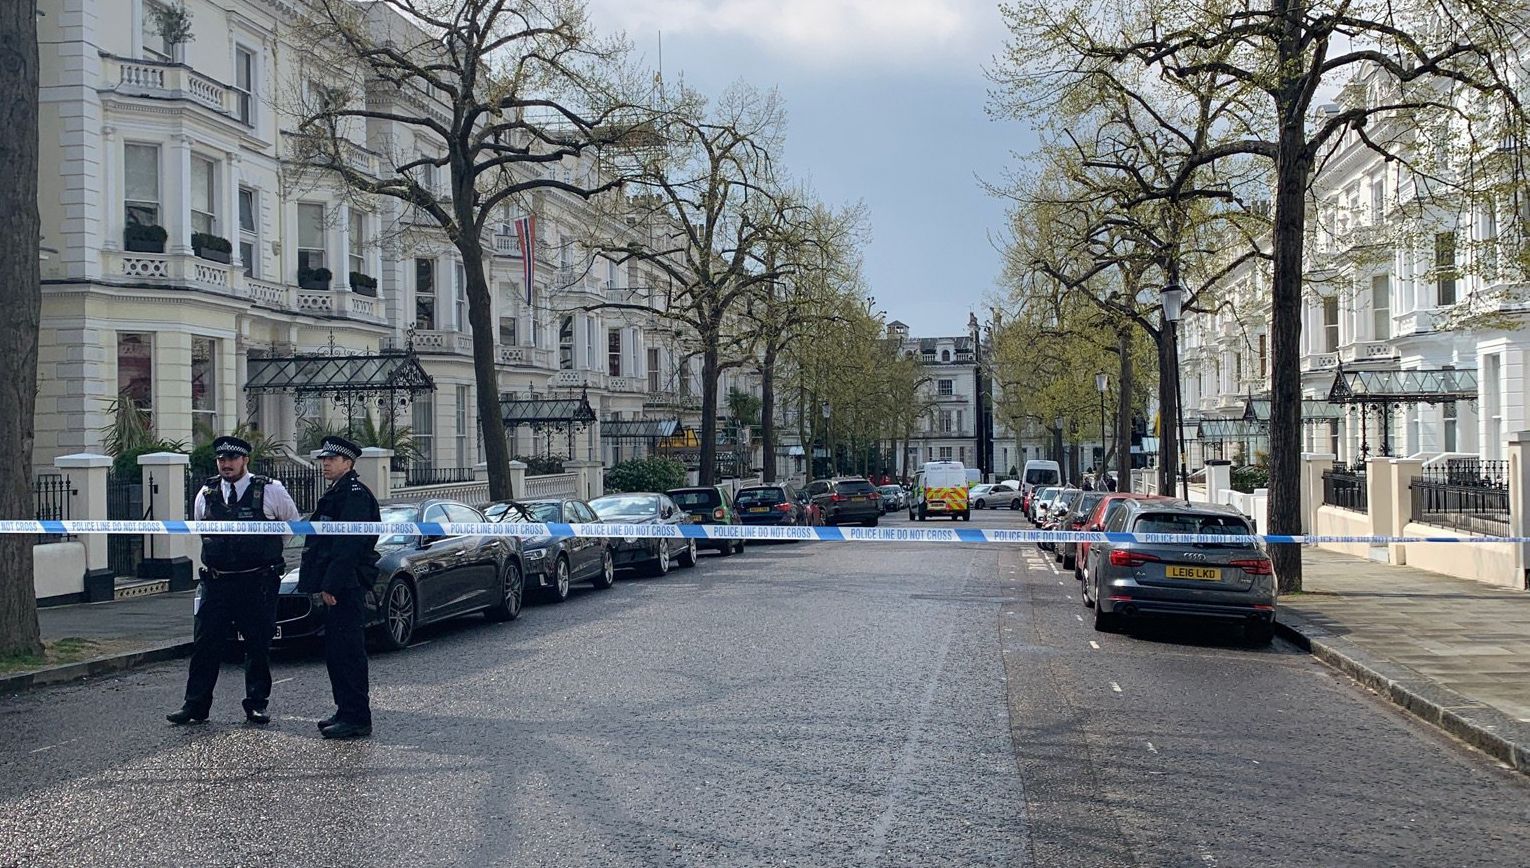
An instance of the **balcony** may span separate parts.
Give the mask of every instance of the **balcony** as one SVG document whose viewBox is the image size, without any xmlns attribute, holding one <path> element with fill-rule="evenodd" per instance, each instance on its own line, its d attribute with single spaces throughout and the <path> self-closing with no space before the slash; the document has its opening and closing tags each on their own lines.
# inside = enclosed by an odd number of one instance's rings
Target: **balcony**
<svg viewBox="0 0 1530 868">
<path fill-rule="evenodd" d="M 605 387 L 605 375 L 595 371 L 559 370 L 552 375 L 548 382 L 548 388 L 557 389 L 577 389 L 582 388 L 601 389 Z"/>
<path fill-rule="evenodd" d="M 351 168 L 364 174 L 375 177 L 378 173 L 379 155 L 359 144 L 348 139 L 340 139 L 339 144 L 340 158 Z M 318 137 L 290 131 L 283 131 L 283 135 L 289 143 L 293 153 L 305 160 L 313 161 L 313 152 L 322 146 L 327 147 L 328 143 Z M 432 217 L 424 216 L 424 221 L 431 224 L 436 223 Z"/>
<path fill-rule="evenodd" d="M 472 337 L 463 331 L 438 330 L 415 330 L 413 340 L 416 351 L 423 354 L 439 354 L 472 356 Z"/>
<path fill-rule="evenodd" d="M 123 279 L 138 284 L 177 290 L 190 289 L 247 301 L 255 307 L 275 311 L 303 313 L 326 318 L 343 318 L 379 324 L 385 321 L 385 306 L 381 300 L 345 290 L 324 290 L 308 289 L 249 278 L 238 267 L 200 258 L 193 255 L 115 251 L 104 251 L 103 277 Z"/>
<path fill-rule="evenodd" d="M 1301 364 L 1301 370 L 1306 371 L 1330 370 L 1337 368 L 1339 363 L 1339 353 L 1327 352 L 1329 353 L 1310 353 L 1302 357 Z"/>
<path fill-rule="evenodd" d="M 157 99 L 186 99 L 225 115 L 229 115 L 229 88 L 216 80 L 196 72 L 184 64 L 142 60 L 133 60 L 103 54 L 103 79 L 110 91 L 126 96 L 139 96 Z"/>
<path fill-rule="evenodd" d="M 1346 364 L 1355 362 L 1374 361 L 1389 361 L 1397 357 L 1397 353 L 1388 341 L 1358 341 L 1339 348 L 1339 360 Z"/>
</svg>

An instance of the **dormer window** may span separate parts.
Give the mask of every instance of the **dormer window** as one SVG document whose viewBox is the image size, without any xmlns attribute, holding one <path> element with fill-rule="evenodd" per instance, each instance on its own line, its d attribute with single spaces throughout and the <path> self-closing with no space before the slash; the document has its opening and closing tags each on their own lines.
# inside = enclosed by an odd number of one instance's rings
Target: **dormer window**
<svg viewBox="0 0 1530 868">
<path fill-rule="evenodd" d="M 949 363 L 951 360 L 951 354 L 949 350 L 941 350 L 941 361 L 944 363 Z"/>
</svg>

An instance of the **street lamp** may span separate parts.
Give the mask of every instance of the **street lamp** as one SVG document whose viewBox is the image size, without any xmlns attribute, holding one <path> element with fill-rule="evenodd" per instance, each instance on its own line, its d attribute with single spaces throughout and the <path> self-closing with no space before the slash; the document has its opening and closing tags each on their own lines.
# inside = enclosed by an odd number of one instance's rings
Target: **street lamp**
<svg viewBox="0 0 1530 868">
<path fill-rule="evenodd" d="M 825 400 L 821 404 L 821 414 L 824 421 L 824 438 L 827 469 L 827 476 L 835 476 L 833 448 L 829 426 L 831 406 L 829 401 Z"/>
<path fill-rule="evenodd" d="M 1178 284 L 1170 283 L 1163 287 L 1161 294 L 1162 314 L 1164 323 L 1168 330 L 1170 345 L 1169 355 L 1174 366 L 1173 390 L 1175 407 L 1176 445 L 1183 499 L 1189 500 L 1188 478 L 1183 437 L 1183 412 L 1181 392 L 1177 338 L 1177 324 L 1182 319 L 1184 291 Z"/>
<path fill-rule="evenodd" d="M 1061 415 L 1054 417 L 1054 457 L 1059 467 L 1061 477 L 1061 470 L 1065 464 L 1063 452 L 1063 439 L 1062 432 L 1065 419 Z"/>
<path fill-rule="evenodd" d="M 1106 427 L 1105 400 L 1108 387 L 1108 376 L 1102 372 L 1098 372 L 1094 377 L 1095 386 L 1100 396 L 1100 433 L 1101 453 L 1100 462 L 1097 468 L 1099 480 L 1104 478 L 1105 464 L 1107 450 L 1106 445 Z"/>
</svg>

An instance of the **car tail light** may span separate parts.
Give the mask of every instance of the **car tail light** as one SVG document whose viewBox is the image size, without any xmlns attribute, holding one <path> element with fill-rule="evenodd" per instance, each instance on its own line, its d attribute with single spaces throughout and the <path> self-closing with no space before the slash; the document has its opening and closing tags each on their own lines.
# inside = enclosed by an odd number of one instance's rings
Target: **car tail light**
<svg viewBox="0 0 1530 868">
<path fill-rule="evenodd" d="M 779 511 L 788 513 L 792 512 L 792 504 L 788 502 L 782 502 L 784 503 L 777 504 L 775 508 Z"/>
<path fill-rule="evenodd" d="M 1110 553 L 1109 561 L 1112 566 L 1125 567 L 1138 567 L 1150 562 L 1161 562 L 1161 559 L 1155 556 L 1139 552 L 1127 550 L 1115 550 Z"/>
<path fill-rule="evenodd" d="M 1075 519 L 1072 523 L 1072 530 L 1081 530 L 1084 524 L 1084 518 L 1080 517 Z"/>
<path fill-rule="evenodd" d="M 874 491 L 869 493 L 869 498 L 874 501 L 880 499 L 880 493 Z"/>
<path fill-rule="evenodd" d="M 836 492 L 832 494 L 830 498 L 831 502 L 836 503 L 840 502 L 844 500 L 843 496 Z"/>
<path fill-rule="evenodd" d="M 725 510 L 720 507 L 714 509 L 712 514 L 714 519 L 720 521 L 724 519 L 726 515 Z"/>
<path fill-rule="evenodd" d="M 1258 559 L 1250 559 L 1230 561 L 1228 566 L 1237 567 L 1251 575 L 1273 575 L 1272 563 L 1266 559 L 1260 558 Z"/>
</svg>

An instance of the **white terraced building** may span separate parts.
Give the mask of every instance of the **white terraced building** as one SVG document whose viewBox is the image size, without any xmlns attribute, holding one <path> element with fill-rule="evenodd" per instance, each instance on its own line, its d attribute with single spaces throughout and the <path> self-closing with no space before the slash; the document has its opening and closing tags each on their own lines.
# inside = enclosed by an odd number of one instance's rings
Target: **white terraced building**
<svg viewBox="0 0 1530 868">
<path fill-rule="evenodd" d="M 47 469 L 57 455 L 100 451 L 112 400 L 123 393 L 150 411 L 159 436 L 192 443 L 201 428 L 222 432 L 245 420 L 291 444 L 310 419 L 342 420 L 347 412 L 321 380 L 343 395 L 356 376 L 293 361 L 323 355 L 378 357 L 410 346 L 435 387 L 400 405 L 399 423 L 410 425 L 428 466 L 469 468 L 480 460 L 463 265 L 439 228 L 401 210 L 396 200 L 362 201 L 292 162 L 295 120 L 277 95 L 322 85 L 326 72 L 302 61 L 291 40 L 300 0 L 187 0 L 194 39 L 171 46 L 155 30 L 152 0 L 117 0 L 107 3 L 41 0 L 41 210 L 45 250 L 36 465 Z M 672 326 L 656 314 L 665 293 L 656 269 L 589 258 L 574 243 L 592 216 L 583 201 L 559 192 L 540 192 L 506 209 L 488 262 L 501 392 L 575 398 L 585 394 L 598 421 L 569 438 L 566 433 L 517 428 L 511 452 L 609 460 L 647 452 L 655 442 L 648 429 L 695 425 L 699 375 Z M 351 165 L 371 173 L 390 172 L 393 162 L 433 153 L 404 126 L 376 120 L 355 131 L 346 151 Z M 536 278 L 528 302 L 512 220 L 527 212 L 537 215 Z M 568 159 L 545 170 L 563 180 L 589 176 L 590 164 Z M 409 27 L 378 5 L 373 27 Z M 646 304 L 653 312 L 591 308 L 612 301 Z M 140 237 L 142 226 L 162 226 L 168 237 L 161 245 Z M 405 95 L 372 87 L 369 100 L 407 100 Z M 207 237 L 226 239 L 230 251 L 221 254 Z M 315 279 L 321 266 L 333 274 L 328 282 Z M 410 112 L 433 108 L 411 100 Z"/>
</svg>

